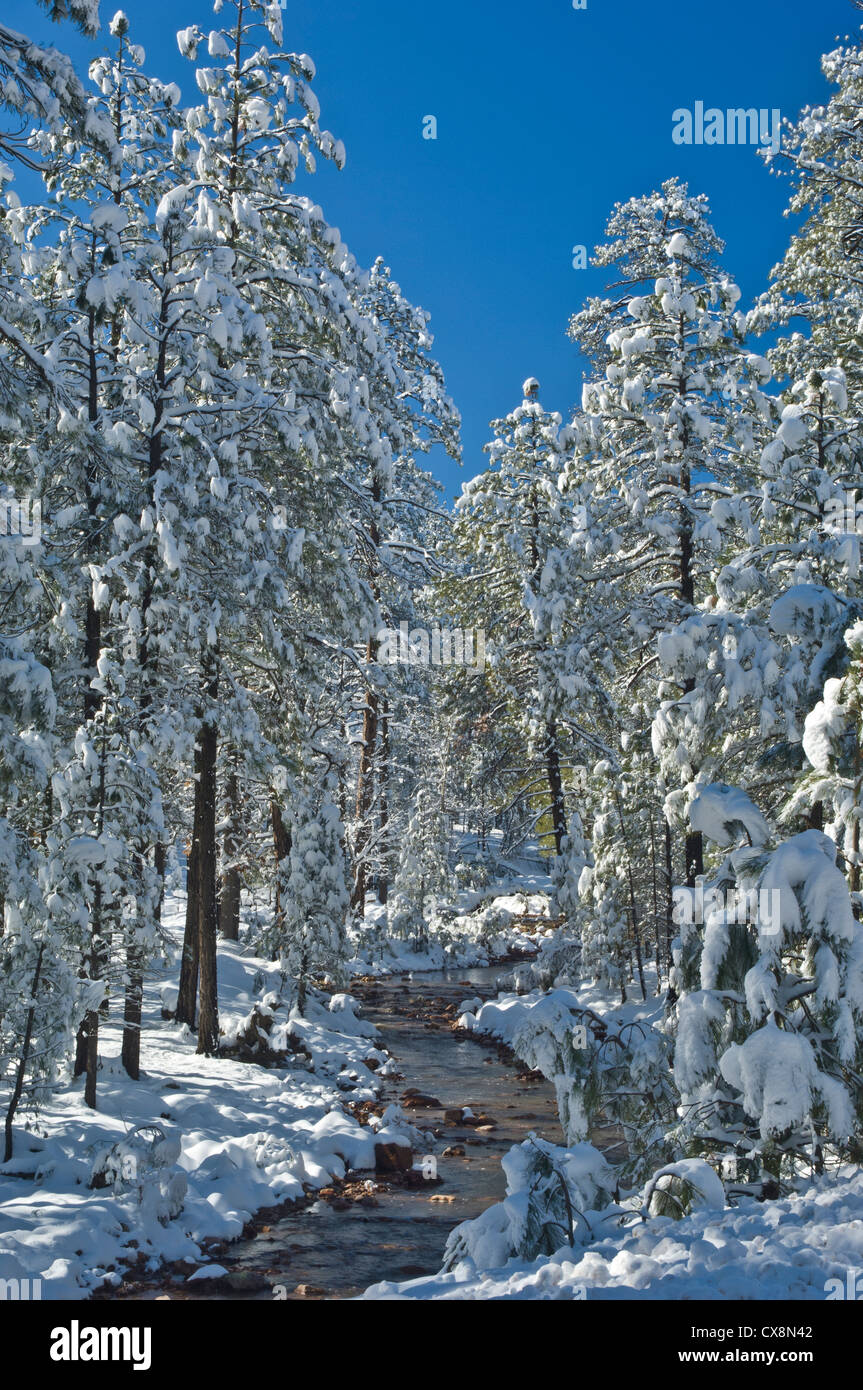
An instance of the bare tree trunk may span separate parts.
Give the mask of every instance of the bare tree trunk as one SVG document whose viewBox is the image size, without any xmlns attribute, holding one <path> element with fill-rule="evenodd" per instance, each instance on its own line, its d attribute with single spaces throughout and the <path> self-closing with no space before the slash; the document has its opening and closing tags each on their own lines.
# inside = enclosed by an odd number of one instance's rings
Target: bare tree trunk
<svg viewBox="0 0 863 1390">
<path fill-rule="evenodd" d="M 239 937 L 241 898 L 241 878 L 237 859 L 240 847 L 240 823 L 239 780 L 236 767 L 232 766 L 227 778 L 226 787 L 227 815 L 222 847 L 223 864 L 220 882 L 219 901 L 219 933 L 224 939 L 237 941 Z"/>
<path fill-rule="evenodd" d="M 563 841 L 566 834 L 566 818 L 557 729 L 554 721 L 550 721 L 547 727 L 547 734 L 544 754 L 551 801 L 550 807 L 556 851 L 557 856 L 562 855 Z"/>
<path fill-rule="evenodd" d="M 666 889 L 666 943 L 667 967 L 669 974 L 668 1002 L 673 1003 L 677 996 L 670 984 L 670 973 L 672 966 L 672 942 L 674 937 L 673 892 L 672 829 L 666 818 L 665 823 L 665 867 Z"/>
<path fill-rule="evenodd" d="M 285 824 L 278 796 L 273 791 L 270 804 L 275 858 L 275 879 L 274 910 L 276 929 L 280 933 L 283 923 L 282 884 L 282 865 L 289 855 L 291 848 L 291 836 Z"/>
<path fill-rule="evenodd" d="M 142 1016 L 143 986 L 143 969 L 140 949 L 130 944 L 127 950 L 127 979 L 124 1002 L 124 1022 L 122 1038 L 121 1057 L 122 1065 L 131 1079 L 138 1080 L 140 1075 L 140 1035 Z"/>
<path fill-rule="evenodd" d="M 681 503 L 679 593 L 681 604 L 690 609 L 695 606 L 695 588 L 693 554 L 692 518 L 685 503 Z M 703 837 L 701 832 L 690 831 L 685 838 L 685 869 L 687 886 L 694 887 L 697 878 L 703 874 Z M 681 469 L 681 486 L 687 497 L 691 489 L 690 469 L 684 465 Z M 695 680 L 690 678 L 683 683 L 683 694 L 690 694 L 695 688 Z M 681 317 L 680 334 L 683 343 L 685 328 Z M 681 399 L 685 399 L 685 382 L 681 382 Z"/>
<path fill-rule="evenodd" d="M 187 900 L 184 936 L 176 1013 L 176 1020 L 194 1029 L 196 1021 L 199 956 L 198 904 L 200 895 L 199 856 L 199 806 L 196 792 L 192 839 L 188 859 L 186 884 Z M 197 751 L 195 756 L 196 774 L 198 767 L 198 756 Z"/>
<path fill-rule="evenodd" d="M 85 610 L 83 659 L 84 667 L 83 711 L 85 721 L 91 721 L 98 711 L 102 697 L 90 684 L 96 676 L 101 646 L 101 615 L 94 602 L 92 588 L 90 584 Z M 80 1025 L 76 1036 L 75 1077 L 86 1072 L 85 1093 L 86 1103 L 95 1107 L 95 1073 L 98 1055 L 98 1012 L 88 1011 Z M 99 472 L 96 450 L 89 454 L 86 476 L 86 495 L 88 519 L 87 559 L 96 559 L 96 537 L 99 503 Z M 88 317 L 89 344 L 87 354 L 88 420 L 94 426 L 99 419 L 99 378 L 95 339 L 96 332 L 95 311 L 91 310 Z M 101 925 L 97 920 L 102 902 L 94 900 L 90 926 L 89 978 L 97 978 L 101 962 L 99 935 Z M 88 978 L 88 968 L 83 964 L 80 973 L 82 978 Z M 100 897 L 97 886 L 96 899 Z"/>
<path fill-rule="evenodd" d="M 127 977 L 124 1004 L 124 1026 L 122 1038 L 121 1061 L 131 1079 L 139 1080 L 143 989 L 143 953 L 131 944 L 127 952 Z M 148 713 L 152 705 L 152 652 L 150 620 L 154 593 L 157 551 L 152 540 L 145 551 L 146 565 L 141 606 L 141 640 L 138 655 L 140 677 L 139 708 L 140 733 L 146 738 Z M 156 480 L 162 468 L 163 438 L 161 427 L 167 360 L 166 354 L 167 298 L 163 294 L 159 319 L 159 346 L 156 370 L 157 395 L 154 419 L 148 443 L 147 474 L 148 498 L 153 503 Z M 157 925 L 161 918 L 166 858 L 166 847 L 160 843 L 153 848 L 154 866 L 159 879 L 158 896 L 154 914 Z M 119 338 L 119 324 L 115 316 L 114 329 L 115 346 Z M 194 982 L 190 1008 L 192 1026 L 194 1022 Z M 149 851 L 143 844 L 139 849 L 144 861 Z M 118 106 L 117 127 L 119 136 L 121 112 Z M 115 202 L 120 202 L 119 193 L 115 193 Z"/>
<path fill-rule="evenodd" d="M 382 702 L 380 725 L 380 753 L 378 775 L 379 792 L 380 854 L 381 872 L 378 882 L 378 900 L 381 905 L 386 905 L 388 898 L 390 864 L 389 853 L 389 815 L 388 794 L 390 750 L 389 727 L 389 705 L 385 698 Z"/>
<path fill-rule="evenodd" d="M 355 855 L 355 874 L 350 906 L 361 913 L 364 909 L 368 875 L 366 855 L 371 836 L 370 820 L 372 801 L 372 786 L 379 717 L 379 697 L 376 687 L 370 686 L 367 691 L 363 717 L 362 748 L 358 773 L 356 804 L 357 831 L 354 849 Z M 376 659 L 376 644 L 369 641 L 366 653 L 367 664 L 371 665 Z"/>
<path fill-rule="evenodd" d="M 198 923 L 199 927 L 199 989 L 198 1054 L 213 1055 L 219 1051 L 219 1035 L 217 964 L 217 945 L 218 923 L 216 818 L 217 806 L 217 731 L 214 712 L 211 708 L 203 724 L 200 735 L 200 774 L 196 792 L 200 798 Z M 218 675 L 214 665 L 208 679 L 208 696 L 214 702 L 218 689 Z"/>
<path fill-rule="evenodd" d="M 654 930 L 654 947 L 655 965 L 657 977 L 657 990 L 661 985 L 660 932 L 660 925 L 658 893 L 658 876 L 657 869 L 655 828 L 652 809 L 649 809 L 652 894 Z"/>
<path fill-rule="evenodd" d="M 127 952 L 127 980 L 124 1004 L 124 1025 L 122 1037 L 121 1060 L 125 1070 L 132 1080 L 139 1080 L 140 1074 L 141 1028 L 144 978 L 142 951 L 130 943 Z M 154 847 L 154 865 L 159 881 L 159 891 L 154 913 L 156 924 L 160 921 L 163 896 L 166 855 L 166 847 L 160 843 Z"/>
<path fill-rule="evenodd" d="M 4 1163 L 8 1163 L 13 1156 L 13 1122 L 22 1094 L 31 1045 L 37 997 L 44 954 L 44 945 L 40 945 L 31 988 L 31 1001 L 28 1010 L 15 1084 L 6 1113 L 5 1124 Z"/>
</svg>

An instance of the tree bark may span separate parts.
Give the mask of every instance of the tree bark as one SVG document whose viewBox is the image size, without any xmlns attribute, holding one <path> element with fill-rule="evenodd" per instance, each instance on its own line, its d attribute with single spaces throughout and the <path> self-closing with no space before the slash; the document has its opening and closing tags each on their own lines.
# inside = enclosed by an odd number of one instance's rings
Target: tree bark
<svg viewBox="0 0 863 1390">
<path fill-rule="evenodd" d="M 195 1028 L 199 969 L 199 950 L 198 905 L 200 893 L 199 858 L 199 806 L 196 792 L 192 839 L 188 859 L 186 884 L 187 902 L 178 996 L 175 1018 L 178 1022 L 187 1024 L 191 1029 Z M 197 775 L 199 758 L 196 750 L 195 765 Z"/>
<path fill-rule="evenodd" d="M 239 937 L 241 898 L 241 878 L 237 859 L 240 847 L 240 831 L 239 778 L 234 766 L 227 776 L 226 791 L 227 808 L 226 823 L 222 846 L 222 856 L 223 864 L 220 882 L 219 901 L 219 935 L 226 940 L 238 941 Z"/>
<path fill-rule="evenodd" d="M 124 1025 L 122 1037 L 121 1060 L 125 1070 L 132 1080 L 138 1080 L 140 1076 L 140 1060 L 143 990 L 144 980 L 142 951 L 131 942 L 127 950 L 127 979 L 124 1004 Z M 154 848 L 154 865 L 159 881 L 159 890 L 154 912 L 156 924 L 160 921 L 163 895 L 166 854 L 166 847 L 160 843 Z"/>
<path fill-rule="evenodd" d="M 272 792 L 270 805 L 275 859 L 275 875 L 274 912 L 276 928 L 280 934 L 283 923 L 282 886 L 282 865 L 289 855 L 291 848 L 291 836 L 285 824 L 280 803 L 276 794 Z"/>
<path fill-rule="evenodd" d="M 673 961 L 672 954 L 672 944 L 674 936 L 673 895 L 672 829 L 666 818 L 665 825 L 665 867 L 666 889 L 666 943 L 667 965 L 669 976 L 668 1003 L 673 1003 L 677 996 L 670 984 L 670 973 Z"/>
<path fill-rule="evenodd" d="M 195 794 L 200 800 L 199 839 L 199 883 L 198 906 L 199 978 L 198 1054 L 215 1056 L 219 1047 L 217 960 L 218 910 L 217 895 L 217 846 L 216 842 L 217 782 L 217 731 L 214 712 L 211 706 L 202 726 L 200 736 L 200 773 Z M 211 702 L 215 700 L 218 689 L 218 675 L 214 664 L 208 677 L 207 692 Z"/>
<path fill-rule="evenodd" d="M 566 834 L 566 818 L 557 729 L 554 721 L 550 721 L 547 726 L 547 735 L 544 753 L 551 800 L 550 808 L 557 857 L 562 854 L 564 838 Z"/>
<path fill-rule="evenodd" d="M 373 686 L 367 690 L 363 717 L 362 748 L 358 773 L 356 804 L 357 831 L 355 845 L 355 874 L 351 900 L 351 908 L 361 913 L 364 909 L 368 877 L 367 851 L 371 838 L 370 820 L 372 800 L 372 784 L 379 715 L 379 699 L 377 688 Z M 376 644 L 369 641 L 366 653 L 367 664 L 371 665 L 377 658 Z"/>
<path fill-rule="evenodd" d="M 12 1124 L 22 1095 L 28 1060 L 31 1046 L 37 995 L 40 979 L 44 953 L 44 945 L 40 945 L 31 990 L 31 1001 L 28 1010 L 15 1084 L 6 1113 L 5 1122 L 4 1163 L 8 1163 L 13 1156 L 13 1141 Z"/>
<path fill-rule="evenodd" d="M 389 815 L 388 792 L 390 750 L 389 727 L 389 705 L 385 698 L 381 706 L 380 729 L 380 753 L 378 771 L 379 796 L 380 852 L 380 875 L 378 881 L 378 900 L 381 905 L 386 905 L 388 898 L 390 864 L 389 853 Z"/>
</svg>

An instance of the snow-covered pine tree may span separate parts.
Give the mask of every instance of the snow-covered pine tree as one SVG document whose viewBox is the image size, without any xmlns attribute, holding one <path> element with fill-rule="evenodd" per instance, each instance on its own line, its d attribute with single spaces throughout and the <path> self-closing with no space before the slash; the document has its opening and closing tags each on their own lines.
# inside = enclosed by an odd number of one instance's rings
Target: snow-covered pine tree
<svg viewBox="0 0 863 1390">
<path fill-rule="evenodd" d="M 565 683 L 557 680 L 555 642 L 564 622 L 567 591 L 564 572 L 566 509 L 558 487 L 564 449 L 560 416 L 545 411 L 537 399 L 539 383 L 533 377 L 524 382 L 522 404 L 502 420 L 493 422 L 494 440 L 485 447 L 490 457 L 490 469 L 465 484 L 457 503 L 454 539 L 455 564 L 464 570 L 448 588 L 453 606 L 465 625 L 484 630 L 488 646 L 486 676 L 498 701 L 506 701 L 519 723 L 528 758 L 521 770 L 518 798 L 529 809 L 535 826 L 546 819 L 549 827 L 542 835 L 553 856 L 561 854 L 567 831 L 567 783 L 569 743 L 562 717 L 567 705 Z"/>
<path fill-rule="evenodd" d="M 428 939 L 428 925 L 438 903 L 448 892 L 451 886 L 449 858 L 449 827 L 441 803 L 439 791 L 421 782 L 415 794 L 407 828 L 402 839 L 389 916 L 393 930 L 403 938 L 412 937 L 417 951 L 423 949 Z"/>
<path fill-rule="evenodd" d="M 863 99 L 863 51 L 859 40 L 840 45 L 822 58 L 823 77 L 835 88 L 827 102 L 806 108 L 795 123 L 786 123 L 780 150 L 762 152 L 774 175 L 788 176 L 793 186 L 786 214 L 803 222 L 792 235 L 783 259 L 773 270 L 771 288 L 760 300 L 750 319 L 753 329 L 784 329 L 769 354 L 778 376 L 794 381 L 838 367 L 845 375 L 853 420 L 860 420 L 863 373 L 860 363 L 863 292 L 860 281 L 861 225 L 858 184 L 863 141 L 859 120 Z"/>
<path fill-rule="evenodd" d="M 17 129 L 0 129 L 0 154 L 32 164 L 26 147 L 30 128 L 41 121 L 52 125 L 73 119 L 80 128 L 85 121 L 86 103 L 84 89 L 69 57 L 51 46 L 36 42 L 0 22 L 0 107 L 16 121 Z M 99 0 L 40 0 L 41 6 L 55 23 L 69 18 L 77 28 L 88 36 L 96 35 L 99 27 Z"/>
<path fill-rule="evenodd" d="M 13 1121 L 22 1101 L 34 1105 L 61 1071 L 76 1018 L 75 955 L 63 915 L 52 910 L 53 855 L 46 842 L 51 820 L 52 725 L 57 708 L 50 673 L 17 637 L 0 637 L 0 851 L 0 1081 L 9 1091 L 4 1124 L 4 1163 L 13 1156 Z M 7 541 L 0 549 L 0 558 L 14 547 Z M 4 564 L 0 578 L 8 573 Z"/>
<path fill-rule="evenodd" d="M 691 807 L 692 824 L 728 853 L 700 890 L 678 900 L 681 934 L 677 952 L 679 997 L 673 1017 L 674 1077 L 681 1096 L 679 1138 L 692 1152 L 730 1160 L 743 1183 L 789 1178 L 808 1167 L 820 1172 L 828 1151 L 850 1153 L 861 1125 L 860 1030 L 863 1007 L 863 928 L 855 921 L 847 886 L 836 864 L 836 844 L 819 830 L 807 830 L 770 849 L 768 824 L 749 798 L 738 789 L 718 784 L 703 788 Z"/>
<path fill-rule="evenodd" d="M 367 581 L 380 612 L 381 626 L 394 627 L 408 616 L 414 592 L 436 572 L 430 555 L 434 520 L 440 511 L 440 486 L 418 467 L 416 458 L 438 443 L 454 458 L 460 457 L 458 413 L 445 391 L 442 371 L 430 354 L 432 343 L 428 315 L 408 302 L 381 257 L 368 273 L 356 272 L 349 280 L 357 307 L 378 340 L 364 386 L 375 428 L 370 438 L 356 433 L 346 441 L 348 454 L 354 453 L 348 480 L 357 506 L 355 564 Z M 350 835 L 354 875 L 351 904 L 360 914 L 363 910 L 370 865 L 376 867 L 379 892 L 386 894 L 388 833 L 387 782 L 391 772 L 388 745 L 392 730 L 392 674 L 380 660 L 380 641 L 376 633 L 366 645 L 362 716 L 354 817 Z"/>
<path fill-rule="evenodd" d="M 326 776 L 320 793 L 302 787 L 294 794 L 290 850 L 286 863 L 281 939 L 277 944 L 280 962 L 300 1016 L 305 1015 L 309 988 L 313 980 L 327 982 L 332 988 L 344 985 L 345 931 L 349 900 L 343 828 L 334 796 L 333 778 Z"/>
<path fill-rule="evenodd" d="M 863 812 L 863 750 L 861 743 L 863 720 L 863 624 L 859 620 L 843 634 L 848 662 L 844 675 L 830 678 L 825 682 L 822 699 L 816 702 L 805 718 L 802 743 L 807 765 L 803 770 L 783 815 L 785 821 L 816 819 L 839 847 L 853 898 L 856 918 L 861 917 L 863 878 L 863 853 L 861 849 L 861 816 Z"/>
<path fill-rule="evenodd" d="M 655 193 L 616 207 L 608 223 L 607 240 L 595 253 L 596 264 L 615 268 L 614 298 L 594 299 L 571 319 L 570 332 L 602 375 L 586 381 L 569 471 L 584 512 L 578 517 L 578 538 L 591 544 L 604 593 L 603 610 L 609 620 L 624 624 L 632 648 L 620 676 L 627 691 L 655 706 L 657 640 L 695 612 L 709 591 L 712 572 L 741 514 L 735 495 L 751 474 L 751 453 L 770 415 L 760 362 L 745 350 L 739 290 L 718 265 L 722 244 L 710 224 L 706 198 L 690 195 L 685 185 L 670 179 Z M 703 700 L 694 675 L 682 672 L 675 703 L 688 708 Z M 685 847 L 686 876 L 690 883 L 701 869 L 701 837 L 689 832 Z M 692 757 L 682 773 L 693 779 L 699 770 Z"/>
</svg>

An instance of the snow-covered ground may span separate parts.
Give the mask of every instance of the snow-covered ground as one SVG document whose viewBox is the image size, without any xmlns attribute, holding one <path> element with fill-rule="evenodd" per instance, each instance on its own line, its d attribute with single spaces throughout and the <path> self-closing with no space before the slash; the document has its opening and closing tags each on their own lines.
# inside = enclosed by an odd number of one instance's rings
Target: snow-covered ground
<svg viewBox="0 0 863 1390">
<path fill-rule="evenodd" d="M 479 1269 L 467 1261 L 449 1273 L 398 1284 L 379 1283 L 365 1292 L 366 1299 L 520 1299 L 819 1300 L 844 1295 L 849 1272 L 863 1272 L 863 1175 L 858 1172 L 826 1178 L 795 1197 L 764 1203 L 749 1199 L 735 1208 L 698 1210 L 680 1221 L 658 1216 L 601 1234 L 585 1248 L 563 1248 L 553 1255 L 528 1262 L 513 1259 L 499 1269 Z"/>
<path fill-rule="evenodd" d="M 277 1010 L 271 1037 L 278 1047 L 290 1030 L 303 1046 L 286 1068 L 272 1069 L 239 1061 L 196 1056 L 195 1039 L 186 1028 L 161 1019 L 162 995 L 170 998 L 176 964 L 146 987 L 141 1080 L 132 1083 L 120 1064 L 120 1032 L 112 1021 L 101 1029 L 97 1114 L 84 1106 L 82 1080 L 62 1089 L 38 1115 L 21 1114 L 15 1130 L 15 1156 L 0 1171 L 0 1279 L 40 1279 L 43 1299 L 79 1298 L 103 1284 L 120 1283 L 119 1268 L 141 1256 L 142 1270 L 155 1270 L 162 1260 L 187 1260 L 190 1275 L 206 1264 L 202 1241 L 237 1237 L 255 1210 L 300 1197 L 353 1169 L 374 1168 L 374 1141 L 408 1142 L 409 1127 L 394 1113 L 379 1130 L 362 1125 L 345 1109 L 344 1100 L 374 1099 L 382 1083 L 365 1062 L 372 1059 L 386 1073 L 386 1055 L 375 1046 L 375 1028 L 357 1016 L 353 1000 L 343 994 L 310 1008 L 306 1020 L 291 1020 Z M 272 965 L 233 943 L 219 942 L 220 1010 L 222 1027 L 229 1036 L 278 982 Z M 164 1171 L 162 1183 L 144 1182 L 142 1202 L 136 1181 L 122 1180 L 95 1191 L 88 1186 L 95 1157 L 119 1141 L 127 1146 L 135 1127 L 152 1125 L 164 1132 L 163 1155 L 177 1160 Z M 182 903 L 173 900 L 164 922 L 179 941 L 182 928 Z M 178 1215 L 167 1217 L 185 1182 L 188 1186 Z"/>
</svg>

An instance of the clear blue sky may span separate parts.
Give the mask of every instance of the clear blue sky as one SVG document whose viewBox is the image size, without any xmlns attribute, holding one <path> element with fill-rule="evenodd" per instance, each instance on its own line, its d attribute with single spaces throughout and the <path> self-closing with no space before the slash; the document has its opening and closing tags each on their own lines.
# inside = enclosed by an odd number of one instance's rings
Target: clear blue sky
<svg viewBox="0 0 863 1390">
<path fill-rule="evenodd" d="M 709 107 L 779 107 L 785 116 L 827 96 L 819 56 L 860 23 L 850 0 L 723 0 L 718 4 L 639 0 L 588 0 L 584 11 L 565 0 L 286 0 L 285 44 L 314 58 L 323 123 L 345 142 L 349 160 L 342 174 L 325 166 L 307 188 L 363 264 L 384 254 L 407 295 L 432 313 L 435 349 L 464 420 L 465 468 L 434 461 L 450 496 L 483 465 L 489 420 L 517 405 L 525 376 L 539 377 L 542 403 L 566 416 L 580 395 L 582 369 L 565 331 L 569 314 L 602 285 L 601 272 L 572 269 L 572 246 L 596 244 L 612 203 L 649 190 L 674 174 L 710 196 L 716 228 L 727 243 L 726 266 L 742 286 L 745 303 L 762 289 L 787 240 L 787 182 L 770 176 L 751 147 L 680 147 L 671 143 L 672 110 L 702 101 Z M 178 54 L 174 32 L 194 22 L 206 30 L 218 23 L 205 0 L 124 0 L 134 39 L 146 46 L 148 70 L 180 84 L 185 100 L 197 100 L 191 65 Z M 33 0 L 3 0 L 4 22 L 74 53 L 81 65 L 102 46 L 117 0 L 102 0 L 103 37 L 89 44 L 66 25 L 52 26 Z M 422 119 L 437 116 L 438 140 L 422 139 Z"/>
</svg>

